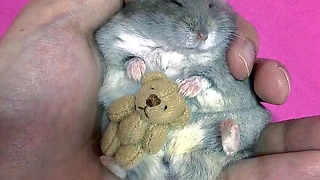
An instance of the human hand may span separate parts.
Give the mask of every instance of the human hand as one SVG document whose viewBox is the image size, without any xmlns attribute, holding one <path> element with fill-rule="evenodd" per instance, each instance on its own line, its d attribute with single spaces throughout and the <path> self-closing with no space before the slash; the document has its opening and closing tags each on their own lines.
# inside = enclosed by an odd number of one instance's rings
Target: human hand
<svg viewBox="0 0 320 180">
<path fill-rule="evenodd" d="M 258 156 L 256 158 L 241 160 L 227 168 L 223 172 L 221 176 L 221 180 L 281 180 L 285 179 L 296 180 L 309 180 L 318 179 L 320 176 L 320 131 L 319 133 L 320 125 L 320 116 L 313 116 L 315 117 L 310 117 L 270 124 L 265 129 L 262 133 L 258 143 L 257 152 Z"/>
<path fill-rule="evenodd" d="M 275 104 L 284 104 L 290 91 L 290 79 L 289 74 L 286 69 L 284 65 L 274 60 L 269 60 L 260 58 L 256 58 L 259 46 L 258 35 L 256 29 L 249 22 L 242 18 L 243 17 L 238 16 L 238 32 L 237 36 L 229 50 L 227 62 L 232 75 L 237 79 L 242 80 L 248 78 L 250 74 L 254 71 L 253 75 L 254 89 L 257 95 L 265 102 Z"/>
<path fill-rule="evenodd" d="M 99 159 L 101 154 L 99 146 L 99 110 L 97 102 L 97 94 L 102 82 L 100 60 L 93 42 L 93 30 L 106 19 L 109 18 L 121 8 L 123 0 L 33 0 L 27 4 L 2 39 L 0 45 L 0 136 L 1 140 L 0 147 L 0 179 L 103 179 L 107 174 Z"/>
<path fill-rule="evenodd" d="M 99 147 L 99 108 L 97 104 L 97 94 L 102 82 L 100 61 L 93 43 L 92 35 L 95 28 L 121 8 L 122 0 L 98 0 L 94 2 L 87 0 L 32 0 L 22 11 L 0 42 L 0 130 L 1 134 L 0 157 L 0 179 L 17 179 L 26 177 L 33 179 L 101 179 L 109 175 L 99 160 L 101 153 Z M 269 75 L 275 80 L 270 83 L 279 84 L 279 75 Z M 267 68 L 256 68 L 256 73 L 265 71 L 270 72 Z M 237 71 L 241 74 L 242 70 L 235 70 L 231 68 L 231 72 L 238 78 Z M 269 94 L 267 99 L 278 97 L 277 95 Z M 283 90 L 285 86 L 280 86 L 279 91 Z M 228 60 L 237 60 L 231 56 Z M 251 65 L 247 62 L 249 70 Z M 263 83 L 260 87 L 267 85 Z"/>
</svg>

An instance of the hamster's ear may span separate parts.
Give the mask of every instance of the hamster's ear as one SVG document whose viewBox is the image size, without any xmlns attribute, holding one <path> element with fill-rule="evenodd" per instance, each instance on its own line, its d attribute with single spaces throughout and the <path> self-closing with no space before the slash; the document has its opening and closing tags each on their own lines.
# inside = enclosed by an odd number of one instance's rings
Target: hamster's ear
<svg viewBox="0 0 320 180">
<path fill-rule="evenodd" d="M 149 82 L 157 79 L 164 79 L 168 78 L 164 73 L 160 72 L 150 72 L 152 73 L 145 74 L 142 78 L 142 84 L 147 83 L 145 82 Z"/>
</svg>

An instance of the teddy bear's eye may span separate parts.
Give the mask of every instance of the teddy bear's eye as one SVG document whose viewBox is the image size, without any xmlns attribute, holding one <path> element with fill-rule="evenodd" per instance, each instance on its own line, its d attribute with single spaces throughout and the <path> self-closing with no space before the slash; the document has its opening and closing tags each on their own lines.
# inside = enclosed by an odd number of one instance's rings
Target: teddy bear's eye
<svg viewBox="0 0 320 180">
<path fill-rule="evenodd" d="M 154 90 L 154 87 L 152 87 L 149 89 Z"/>
<path fill-rule="evenodd" d="M 165 111 L 167 109 L 167 105 L 165 105 L 164 108 Z"/>
</svg>

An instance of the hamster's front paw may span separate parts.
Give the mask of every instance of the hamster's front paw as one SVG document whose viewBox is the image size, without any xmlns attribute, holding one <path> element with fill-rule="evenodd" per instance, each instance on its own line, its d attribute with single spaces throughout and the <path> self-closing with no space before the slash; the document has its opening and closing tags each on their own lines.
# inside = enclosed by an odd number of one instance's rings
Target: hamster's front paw
<svg viewBox="0 0 320 180">
<path fill-rule="evenodd" d="M 223 149 L 228 156 L 232 156 L 232 155 L 236 154 L 239 148 L 240 141 L 240 137 L 239 128 L 235 121 L 231 119 L 227 119 L 229 120 L 224 120 L 221 124 L 221 133 L 222 143 Z"/>
<path fill-rule="evenodd" d="M 145 62 L 142 58 L 138 57 L 133 57 L 128 64 L 127 69 L 127 73 L 128 77 L 134 79 L 132 80 L 138 81 L 140 80 L 143 74 L 145 74 L 146 70 L 146 66 Z"/>
<path fill-rule="evenodd" d="M 109 157 L 104 155 L 100 157 L 100 160 L 103 165 L 107 168 L 114 174 L 121 179 L 124 179 L 126 176 L 126 171 L 120 168 L 121 167 L 117 165 L 112 157 Z"/>
<path fill-rule="evenodd" d="M 200 94 L 201 92 L 202 91 L 209 87 L 209 82 L 205 78 L 198 76 L 192 76 L 182 81 L 178 82 L 180 90 L 180 93 L 187 97 L 194 97 Z"/>
</svg>

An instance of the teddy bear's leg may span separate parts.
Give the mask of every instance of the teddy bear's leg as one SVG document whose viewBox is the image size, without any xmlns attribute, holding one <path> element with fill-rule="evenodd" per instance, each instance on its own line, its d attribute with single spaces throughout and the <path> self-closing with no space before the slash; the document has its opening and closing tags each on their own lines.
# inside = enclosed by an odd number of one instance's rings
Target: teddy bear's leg
<svg viewBox="0 0 320 180">
<path fill-rule="evenodd" d="M 100 147 L 103 153 L 107 155 L 108 156 L 113 156 L 116 151 L 117 151 L 120 146 L 120 142 L 117 136 L 117 130 L 118 126 L 117 123 L 113 122 L 110 122 L 105 132 L 102 137 L 101 141 L 100 142 Z"/>
<path fill-rule="evenodd" d="M 138 164 L 142 161 L 146 154 L 140 145 L 131 146 L 129 145 L 127 146 L 121 146 L 117 152 L 116 152 L 114 157 L 115 161 L 120 167 L 124 169 L 128 169 L 132 168 Z"/>
<path fill-rule="evenodd" d="M 189 97 L 194 97 L 200 94 L 203 90 L 207 89 L 210 85 L 209 81 L 205 78 L 200 76 L 192 76 L 188 78 L 186 78 L 186 79 L 179 82 L 178 82 L 180 90 L 180 91 L 184 96 Z"/>
<path fill-rule="evenodd" d="M 131 115 L 125 118 L 119 123 L 117 133 L 121 144 L 126 145 L 133 145 L 141 142 L 145 133 L 148 124 L 147 122 L 142 120 L 140 115 L 136 112 L 133 112 Z"/>
<path fill-rule="evenodd" d="M 129 78 L 131 78 L 136 81 L 140 81 L 141 78 L 144 73 L 145 75 L 146 70 L 146 66 L 145 62 L 142 58 L 138 57 L 132 57 L 129 61 L 127 68 L 127 74 Z"/>
<path fill-rule="evenodd" d="M 240 141 L 240 137 L 239 128 L 235 121 L 231 119 L 228 119 L 221 122 L 221 129 L 220 127 L 222 143 L 223 149 L 228 156 L 231 156 L 237 153 L 239 148 Z"/>
<path fill-rule="evenodd" d="M 104 155 L 100 157 L 100 160 L 104 166 L 108 168 L 111 172 L 120 178 L 123 179 L 126 177 L 126 171 L 116 164 L 113 158 L 114 157 L 109 157 Z"/>
<path fill-rule="evenodd" d="M 154 125 L 150 125 L 146 132 L 144 136 L 144 140 L 142 144 L 142 148 L 149 154 L 154 154 L 161 150 L 166 140 L 168 134 L 168 130 L 169 130 L 167 125 L 153 124 Z"/>
</svg>

